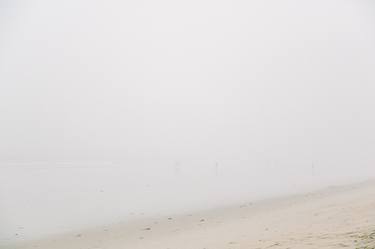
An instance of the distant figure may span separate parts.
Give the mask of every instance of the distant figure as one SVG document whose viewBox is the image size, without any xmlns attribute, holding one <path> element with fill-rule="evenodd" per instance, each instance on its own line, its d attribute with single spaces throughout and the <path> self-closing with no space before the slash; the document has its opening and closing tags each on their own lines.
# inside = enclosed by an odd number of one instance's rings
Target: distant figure
<svg viewBox="0 0 375 249">
<path fill-rule="evenodd" d="M 312 162 L 311 169 L 312 176 L 314 177 L 315 173 L 315 167 L 314 162 Z"/>
<path fill-rule="evenodd" d="M 175 168 L 174 166 L 175 175 L 179 175 L 181 171 L 180 168 L 180 163 L 179 162 L 175 162 Z"/>
<path fill-rule="evenodd" d="M 215 176 L 218 176 L 218 172 L 219 168 L 217 167 L 219 167 L 218 162 L 215 162 L 214 169 Z"/>
</svg>

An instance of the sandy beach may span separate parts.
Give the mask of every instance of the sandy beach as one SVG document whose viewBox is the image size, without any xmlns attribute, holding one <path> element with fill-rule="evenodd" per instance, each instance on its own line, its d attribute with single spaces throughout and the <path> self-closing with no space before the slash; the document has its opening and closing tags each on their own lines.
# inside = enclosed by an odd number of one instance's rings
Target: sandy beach
<svg viewBox="0 0 375 249">
<path fill-rule="evenodd" d="M 166 217 L 157 217 L 124 224 L 120 223 L 88 230 L 47 238 L 42 240 L 25 242 L 8 248 L 29 249 L 33 248 L 46 249 L 88 249 L 92 248 L 109 249 L 237 249 L 252 248 L 256 249 L 277 248 L 375 248 L 375 182 L 366 182 L 356 185 L 332 187 L 317 192 L 261 201 L 254 203 L 250 202 L 235 206 L 212 210 Z"/>
</svg>

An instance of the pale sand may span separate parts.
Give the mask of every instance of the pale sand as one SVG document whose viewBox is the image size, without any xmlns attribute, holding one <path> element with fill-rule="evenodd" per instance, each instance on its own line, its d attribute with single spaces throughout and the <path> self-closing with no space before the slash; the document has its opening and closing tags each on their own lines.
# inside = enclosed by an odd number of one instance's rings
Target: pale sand
<svg viewBox="0 0 375 249">
<path fill-rule="evenodd" d="M 33 242 L 29 242 L 14 248 L 67 249 L 92 249 L 96 248 L 107 249 L 215 249 L 299 248 L 375 248 L 375 182 L 368 182 L 348 187 L 334 187 L 314 193 L 247 204 L 239 206 L 171 217 L 163 217 L 126 224 L 119 224 Z"/>
</svg>

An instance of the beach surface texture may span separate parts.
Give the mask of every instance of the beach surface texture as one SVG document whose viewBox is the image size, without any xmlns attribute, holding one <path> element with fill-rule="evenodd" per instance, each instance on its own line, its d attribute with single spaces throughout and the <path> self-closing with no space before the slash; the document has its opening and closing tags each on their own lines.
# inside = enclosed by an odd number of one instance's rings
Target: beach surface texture
<svg viewBox="0 0 375 249">
<path fill-rule="evenodd" d="M 375 182 L 367 182 L 350 186 L 331 187 L 317 192 L 301 195 L 266 200 L 253 203 L 249 202 L 230 207 L 171 216 L 165 216 L 125 223 L 120 223 L 52 237 L 34 241 L 25 241 L 8 248 L 27 249 L 125 249 L 237 249 L 294 248 L 298 249 L 317 248 L 341 248 L 370 249 L 375 248 Z"/>
</svg>

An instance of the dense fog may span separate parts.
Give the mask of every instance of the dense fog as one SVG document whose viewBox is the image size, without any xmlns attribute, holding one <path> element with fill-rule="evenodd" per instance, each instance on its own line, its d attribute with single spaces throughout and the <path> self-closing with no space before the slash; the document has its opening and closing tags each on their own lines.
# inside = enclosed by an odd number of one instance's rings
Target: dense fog
<svg viewBox="0 0 375 249">
<path fill-rule="evenodd" d="M 0 243 L 40 237 L 69 230 L 160 215 L 175 214 L 228 205 L 281 195 L 308 191 L 332 185 L 365 180 L 375 176 L 375 111 L 375 3 L 366 0 L 266 1 L 225 0 L 157 1 L 90 1 L 82 0 L 50 1 L 44 0 L 22 1 L 2 0 L 0 7 Z"/>
</svg>

